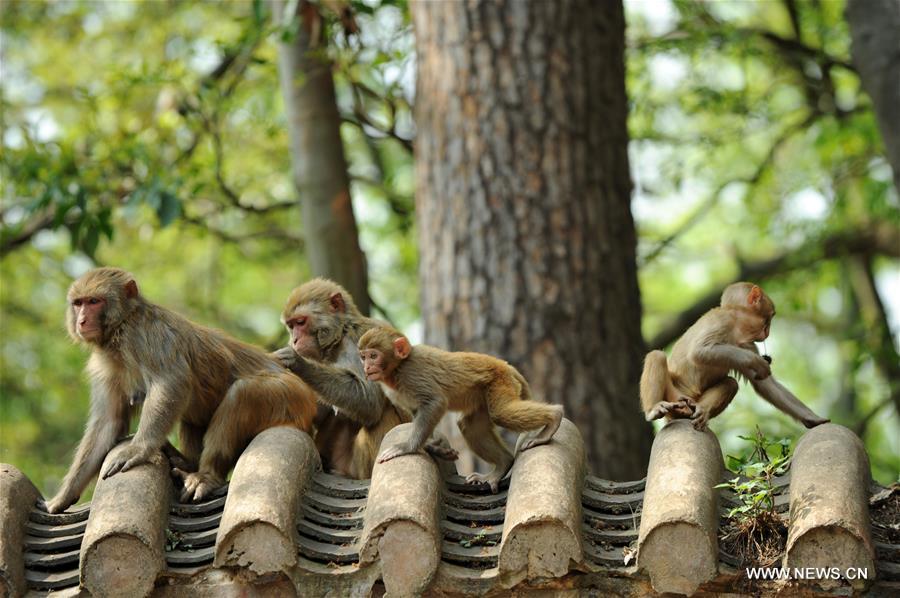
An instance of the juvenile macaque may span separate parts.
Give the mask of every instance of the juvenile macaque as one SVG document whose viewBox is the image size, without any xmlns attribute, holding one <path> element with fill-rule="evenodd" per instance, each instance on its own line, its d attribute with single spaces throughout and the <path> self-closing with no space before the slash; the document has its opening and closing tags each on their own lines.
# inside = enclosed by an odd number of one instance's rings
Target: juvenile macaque
<svg viewBox="0 0 900 598">
<path fill-rule="evenodd" d="M 760 356 L 754 343 L 763 341 L 768 337 L 775 310 L 774 304 L 759 286 L 745 282 L 729 285 L 723 293 L 720 306 L 707 312 L 675 343 L 670 357 L 658 350 L 650 352 L 646 357 L 640 384 L 641 405 L 648 421 L 665 416 L 669 418 L 690 417 L 696 430 L 704 430 L 709 420 L 723 411 L 738 392 L 738 383 L 729 373 L 734 372 L 748 380 L 759 395 L 779 409 L 810 428 L 830 421 L 815 414 L 772 376 L 768 356 Z"/>
<path fill-rule="evenodd" d="M 413 429 L 407 442 L 388 447 L 379 455 L 378 462 L 421 451 L 437 423 L 448 409 L 464 413 L 458 424 L 469 447 L 484 460 L 494 465 L 494 470 L 486 474 L 473 473 L 466 478 L 468 483 L 487 482 L 495 494 L 502 478 L 512 465 L 513 455 L 497 433 L 494 423 L 517 433 L 543 428 L 537 436 L 523 443 L 522 451 L 548 442 L 560 425 L 563 414 L 562 406 L 533 402 L 527 382 L 517 370 L 502 360 L 483 354 L 463 352 L 449 352 L 425 345 L 411 346 L 407 338 L 395 329 L 383 326 L 368 331 L 359 339 L 359 352 L 368 380 L 380 382 L 391 401 L 414 412 Z"/>
<path fill-rule="evenodd" d="M 156 451 L 167 446 L 166 436 L 179 419 L 181 448 L 185 462 L 199 468 L 195 471 L 174 470 L 184 481 L 182 500 L 200 499 L 225 482 L 225 477 L 241 451 L 257 433 L 272 426 L 289 425 L 310 433 L 316 406 L 315 392 L 261 350 L 233 339 L 222 332 L 197 325 L 179 315 L 144 299 L 132 275 L 115 267 L 94 269 L 75 281 L 68 291 L 67 326 L 70 338 L 93 348 L 87 369 L 92 385 L 90 416 L 75 457 L 58 493 L 45 506 L 50 513 L 61 512 L 76 501 L 91 478 L 97 473 L 111 448 L 127 431 L 134 402 L 144 402 L 137 431 L 116 460 L 108 462 L 101 476 L 105 478 L 148 462 Z"/>
<path fill-rule="evenodd" d="M 282 320 L 290 335 L 290 346 L 277 351 L 274 356 L 315 390 L 321 402 L 316 419 L 316 444 L 326 471 L 358 479 L 369 478 L 378 449 L 385 434 L 396 425 L 410 420 L 410 414 L 396 408 L 387 400 L 378 384 L 367 381 L 358 357 L 357 342 L 365 331 L 377 325 L 376 321 L 365 317 L 360 313 L 349 293 L 342 286 L 330 280 L 315 278 L 292 290 L 283 311 Z M 456 453 L 452 449 L 436 445 L 429 447 L 429 452 L 446 459 L 456 459 Z"/>
</svg>

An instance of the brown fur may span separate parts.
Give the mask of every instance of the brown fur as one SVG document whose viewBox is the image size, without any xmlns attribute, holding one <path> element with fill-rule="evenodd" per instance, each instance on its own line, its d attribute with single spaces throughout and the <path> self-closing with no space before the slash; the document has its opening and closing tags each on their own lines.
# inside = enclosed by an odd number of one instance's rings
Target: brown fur
<svg viewBox="0 0 900 598">
<path fill-rule="evenodd" d="M 76 500 L 118 438 L 127 432 L 133 396 L 146 394 L 138 430 L 120 459 L 107 465 L 104 478 L 148 461 L 152 453 L 164 446 L 168 432 L 180 420 L 181 447 L 188 462 L 199 464 L 197 473 L 183 473 L 186 483 L 186 498 L 200 498 L 222 482 L 241 451 L 256 434 L 271 426 L 288 425 L 311 432 L 315 405 L 315 393 L 259 349 L 236 340 L 222 332 L 196 324 L 141 297 L 131 274 L 117 268 L 101 268 L 90 271 L 72 284 L 68 294 L 70 304 L 78 298 L 101 298 L 106 302 L 101 316 L 102 336 L 88 342 L 77 332 L 73 306 L 66 311 L 69 336 L 92 347 L 87 370 L 92 383 L 91 414 L 73 463 L 58 494 L 47 504 L 51 513 L 63 510 Z"/>
<path fill-rule="evenodd" d="M 519 433 L 543 428 L 539 435 L 523 444 L 523 450 L 549 442 L 562 420 L 562 406 L 533 402 L 528 383 L 518 371 L 506 362 L 488 355 L 468 352 L 449 352 L 426 345 L 410 346 L 405 336 L 393 328 L 382 326 L 368 330 L 361 338 L 358 345 L 371 379 L 379 379 L 388 390 L 389 398 L 402 408 L 415 411 L 414 428 L 406 444 L 389 448 L 378 458 L 381 462 L 401 455 L 420 451 L 439 420 L 447 410 L 461 412 L 460 429 L 468 444 L 476 454 L 495 466 L 494 471 L 486 475 L 473 474 L 468 481 L 486 481 L 496 492 L 499 481 L 512 464 L 513 456 L 497 433 L 495 424 Z"/>
<path fill-rule="evenodd" d="M 376 455 L 385 434 L 395 426 L 411 419 L 409 414 L 393 406 L 382 393 L 378 385 L 365 381 L 355 344 L 365 331 L 377 325 L 376 321 L 362 316 L 350 295 L 341 285 L 325 278 L 315 278 L 294 289 L 289 296 L 282 314 L 282 322 L 292 331 L 291 322 L 299 318 L 308 320 L 296 346 L 283 348 L 274 354 L 277 358 L 316 390 L 325 406 L 320 409 L 316 422 L 316 444 L 326 470 L 357 479 L 370 478 Z"/>
<path fill-rule="evenodd" d="M 750 282 L 733 283 L 723 291 L 720 306 L 707 312 L 676 342 L 669 357 L 662 351 L 652 351 L 646 357 L 640 385 L 641 406 L 648 420 L 664 417 L 691 417 L 697 429 L 705 429 L 708 420 L 722 412 L 738 392 L 738 382 L 728 373 L 735 372 L 749 381 L 760 396 L 809 427 L 829 421 L 818 416 L 772 377 L 769 364 L 759 355 L 754 343 L 767 339 L 775 309 L 774 302 L 758 287 Z"/>
</svg>

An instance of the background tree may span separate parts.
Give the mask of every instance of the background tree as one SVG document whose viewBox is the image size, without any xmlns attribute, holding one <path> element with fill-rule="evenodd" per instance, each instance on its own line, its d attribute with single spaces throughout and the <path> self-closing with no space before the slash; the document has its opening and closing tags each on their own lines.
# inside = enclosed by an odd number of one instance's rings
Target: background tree
<svg viewBox="0 0 900 598">
<path fill-rule="evenodd" d="M 895 186 L 900 192 L 900 38 L 897 34 L 900 29 L 900 3 L 896 0 L 849 0 L 846 12 L 853 42 L 852 49 L 855 64 L 859 71 L 861 82 L 872 100 L 885 145 L 888 158 L 893 168 Z"/>
<path fill-rule="evenodd" d="M 434 345 L 501 355 L 523 371 L 537 396 L 564 406 L 585 437 L 590 463 L 599 475 L 613 479 L 642 478 L 650 448 L 650 429 L 629 397 L 635 397 L 644 347 L 640 333 L 640 304 L 635 265 L 635 234 L 630 208 L 630 183 L 627 147 L 623 9 L 619 2 L 584 2 L 424 2 L 412 4 L 418 62 L 416 167 L 422 306 L 426 340 Z"/>
<path fill-rule="evenodd" d="M 293 184 L 288 119 L 279 85 L 278 44 L 292 39 L 293 27 L 275 26 L 266 2 L 47 2 L 10 0 L 0 10 L 0 370 L 0 460 L 20 466 L 47 493 L 58 483 L 81 431 L 87 407 L 83 353 L 67 341 L 61 327 L 65 290 L 71 279 L 95 264 L 116 264 L 137 272 L 149 297 L 249 341 L 272 347 L 284 343 L 278 311 L 290 288 L 312 275 L 299 192 Z M 850 37 L 843 2 L 711 2 L 639 0 L 625 3 L 629 146 L 644 334 L 647 346 L 665 346 L 734 278 L 761 279 L 780 307 L 768 348 L 777 374 L 802 400 L 863 436 L 877 480 L 894 482 L 899 472 L 897 334 L 900 329 L 900 204 L 872 103 L 850 58 Z M 396 324 L 422 340 L 412 149 L 416 52 L 406 2 L 367 0 L 351 3 L 360 31 L 347 37 L 337 15 L 324 11 L 317 56 L 329 59 L 360 246 L 368 258 L 369 294 Z M 798 437 L 802 430 L 744 390 L 713 426 L 727 452 L 739 449 L 739 435 L 759 422 L 769 436 Z M 511 196 L 505 188 L 523 157 L 516 142 L 501 161 L 500 141 L 485 140 L 491 169 L 484 200 Z M 568 122 L 567 88 L 557 101 L 542 92 L 508 108 L 517 120 L 526 111 L 549 127 Z M 514 219 L 479 229 L 492 247 L 546 251 L 539 238 L 512 245 Z M 537 23 L 509 28 L 536 46 L 552 49 L 578 35 L 548 40 L 527 33 Z M 583 65 L 551 54 L 544 81 Z M 574 183 L 548 177 L 543 160 L 573 163 L 563 152 L 543 157 L 535 176 L 570 189 Z M 492 312 L 484 347 L 497 341 L 504 312 Z M 547 309 L 527 314 L 540 329 L 560 313 Z M 523 149 L 535 150 L 529 122 L 508 134 L 524 136 Z M 468 286 L 460 268 L 445 288 Z M 619 403 L 637 412 L 637 396 L 622 395 Z M 521 39 L 484 29 L 517 48 Z M 502 63 L 484 73 L 519 72 Z M 596 55 L 599 79 L 610 72 Z M 464 188 L 474 184 L 461 177 L 447 180 Z M 602 153 L 584 159 L 605 164 L 609 156 Z M 465 13 L 477 20 L 490 6 Z M 474 88 L 467 98 L 493 95 Z M 449 145 L 451 152 L 470 152 L 468 147 Z"/>
<path fill-rule="evenodd" d="M 292 4 L 274 0 L 271 5 L 275 24 L 281 27 L 282 37 L 278 47 L 280 81 L 289 133 L 294 181 L 301 203 L 307 256 L 313 273 L 336 280 L 350 292 L 362 313 L 369 314 L 369 300 L 366 262 L 359 246 L 356 221 L 350 199 L 350 181 L 340 132 L 341 120 L 337 105 L 332 72 L 332 60 L 327 54 L 327 23 L 317 4 L 303 0 Z"/>
</svg>

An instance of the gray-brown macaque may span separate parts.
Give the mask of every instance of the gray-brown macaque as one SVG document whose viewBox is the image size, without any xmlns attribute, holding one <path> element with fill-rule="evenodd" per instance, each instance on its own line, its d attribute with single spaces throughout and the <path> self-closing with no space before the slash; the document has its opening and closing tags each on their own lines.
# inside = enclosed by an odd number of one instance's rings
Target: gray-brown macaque
<svg viewBox="0 0 900 598">
<path fill-rule="evenodd" d="M 356 479 L 369 479 L 381 443 L 386 433 L 398 424 L 410 421 L 410 414 L 392 405 L 384 395 L 379 385 L 366 380 L 358 355 L 357 342 L 363 333 L 379 323 L 360 313 L 349 293 L 340 285 L 328 279 L 315 278 L 291 291 L 282 314 L 282 321 L 290 334 L 290 345 L 273 353 L 277 359 L 318 392 L 321 401 L 316 419 L 316 442 L 325 470 Z M 437 457 L 452 460 L 457 458 L 457 452 L 445 445 L 429 444 L 429 452 Z"/>
<path fill-rule="evenodd" d="M 723 293 L 720 306 L 707 312 L 676 342 L 668 359 L 663 351 L 652 351 L 646 357 L 640 384 L 640 393 L 642 408 L 648 421 L 663 417 L 678 418 L 690 417 L 698 430 L 705 430 L 709 420 L 722 412 L 736 395 L 739 383 L 729 373 L 734 372 L 748 380 L 758 395 L 808 428 L 830 421 L 817 415 L 772 376 L 769 362 L 759 354 L 754 342 L 763 342 L 769 335 L 771 322 L 775 314 L 775 305 L 759 286 L 746 282 L 729 285 Z"/>
<path fill-rule="evenodd" d="M 441 417 L 449 410 L 463 413 L 458 425 L 468 445 L 479 457 L 494 465 L 494 470 L 486 474 L 473 473 L 466 478 L 468 483 L 486 482 L 496 494 L 501 479 L 513 464 L 513 455 L 497 433 L 495 424 L 516 432 L 540 430 L 538 434 L 522 443 L 522 451 L 548 443 L 559 427 L 563 416 L 563 406 L 543 404 L 532 400 L 529 385 L 520 372 L 504 361 L 488 355 L 469 352 L 449 352 L 425 345 L 411 346 L 407 338 L 398 331 L 387 325 L 368 330 L 359 340 L 359 354 L 369 380 L 382 384 L 392 402 L 415 412 L 413 427 L 407 442 L 384 448 L 377 461 L 383 462 L 399 456 L 427 450 L 426 443 Z"/>
<path fill-rule="evenodd" d="M 115 460 L 108 461 L 101 477 L 106 478 L 148 462 L 162 448 L 171 449 L 165 437 L 180 420 L 181 464 L 189 464 L 192 471 L 174 470 L 184 481 L 182 500 L 200 499 L 225 482 L 225 476 L 247 444 L 260 430 L 285 424 L 311 433 L 316 404 L 314 392 L 260 349 L 244 344 L 217 330 L 205 328 L 144 299 L 132 275 L 117 268 L 97 268 L 73 282 L 68 292 L 67 325 L 70 338 L 93 349 L 87 368 L 91 383 L 91 403 L 89 420 L 71 466 L 58 493 L 45 504 L 49 513 L 60 513 L 77 500 L 90 480 L 96 475 L 110 450 L 128 431 L 135 398 L 144 400 L 137 431 Z"/>
</svg>

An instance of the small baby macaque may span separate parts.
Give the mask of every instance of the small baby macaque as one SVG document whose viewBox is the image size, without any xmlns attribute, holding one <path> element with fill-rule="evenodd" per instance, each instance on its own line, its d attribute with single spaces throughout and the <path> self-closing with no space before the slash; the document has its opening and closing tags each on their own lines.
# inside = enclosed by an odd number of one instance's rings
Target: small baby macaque
<svg viewBox="0 0 900 598">
<path fill-rule="evenodd" d="M 640 396 L 643 410 L 648 421 L 665 416 L 669 418 L 690 417 L 698 430 L 705 429 L 709 420 L 723 411 L 738 392 L 738 382 L 728 373 L 735 372 L 749 381 L 758 395 L 810 428 L 830 421 L 817 415 L 775 379 L 770 370 L 771 356 L 760 356 L 754 343 L 766 341 L 775 312 L 775 305 L 759 286 L 745 281 L 729 285 L 723 293 L 719 307 L 711 309 L 689 328 L 675 344 L 668 359 L 663 351 L 652 351 L 646 357 L 640 384 Z"/>
<path fill-rule="evenodd" d="M 426 345 L 411 346 L 407 338 L 400 332 L 386 325 L 368 330 L 360 339 L 358 345 L 367 380 L 380 382 L 389 399 L 400 407 L 414 412 L 413 429 L 407 442 L 388 447 L 377 457 L 379 463 L 407 454 L 420 452 L 447 409 L 464 413 L 457 424 L 469 447 L 480 457 L 495 467 L 487 474 L 472 473 L 465 479 L 469 483 L 487 483 L 495 494 L 498 490 L 499 482 L 513 464 L 513 455 L 496 431 L 495 424 L 516 432 L 523 432 L 543 428 L 537 436 L 523 443 L 522 450 L 548 443 L 558 428 L 563 416 L 563 406 L 533 402 L 528 384 L 520 372 L 506 362 L 488 355 L 469 352 L 449 352 Z"/>
</svg>

